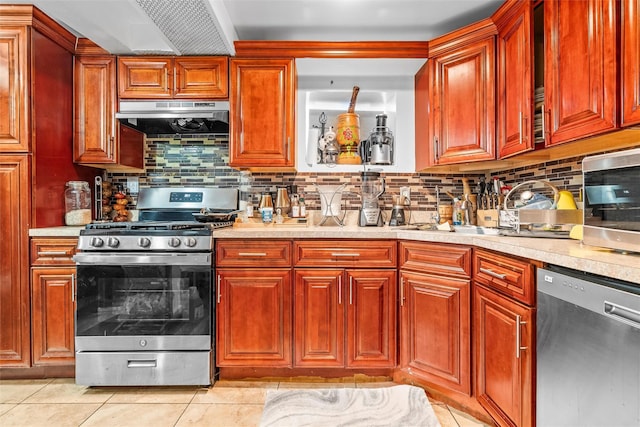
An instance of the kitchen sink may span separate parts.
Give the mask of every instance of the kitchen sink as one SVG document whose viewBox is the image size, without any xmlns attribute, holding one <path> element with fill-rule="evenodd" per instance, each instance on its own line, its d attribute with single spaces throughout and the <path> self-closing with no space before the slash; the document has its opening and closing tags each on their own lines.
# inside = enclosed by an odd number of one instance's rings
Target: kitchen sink
<svg viewBox="0 0 640 427">
<path fill-rule="evenodd" d="M 489 235 L 499 235 L 500 233 L 499 229 L 478 226 L 470 225 L 462 225 L 448 226 L 445 224 L 438 225 L 434 223 L 417 223 L 399 227 L 397 229 L 406 230 L 433 231 L 456 232 L 466 234 Z"/>
</svg>

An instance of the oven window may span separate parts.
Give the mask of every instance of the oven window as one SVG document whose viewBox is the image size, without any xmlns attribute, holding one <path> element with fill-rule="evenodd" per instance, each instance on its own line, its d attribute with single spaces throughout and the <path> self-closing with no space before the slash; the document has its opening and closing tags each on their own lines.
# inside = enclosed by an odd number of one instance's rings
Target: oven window
<svg viewBox="0 0 640 427">
<path fill-rule="evenodd" d="M 592 171 L 586 172 L 584 177 L 585 199 L 585 225 L 632 231 L 640 231 L 640 189 L 638 185 L 638 178 L 640 174 L 640 166 L 626 168 Z"/>
<path fill-rule="evenodd" d="M 210 335 L 212 320 L 211 300 L 211 288 L 212 272 L 210 267 L 203 266 L 149 265 L 125 265 L 121 266 L 89 265 L 77 265 L 76 336 L 188 335 Z"/>
</svg>

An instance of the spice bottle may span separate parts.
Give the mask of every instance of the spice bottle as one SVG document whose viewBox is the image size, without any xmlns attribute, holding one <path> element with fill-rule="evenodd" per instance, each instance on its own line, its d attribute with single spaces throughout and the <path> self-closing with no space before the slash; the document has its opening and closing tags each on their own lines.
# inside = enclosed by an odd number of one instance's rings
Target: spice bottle
<svg viewBox="0 0 640 427">
<path fill-rule="evenodd" d="M 294 193 L 293 198 L 293 199 L 291 203 L 291 217 L 299 217 L 300 215 L 300 208 L 299 204 L 298 195 Z"/>
<path fill-rule="evenodd" d="M 65 225 L 72 226 L 85 225 L 91 223 L 91 192 L 88 182 L 82 181 L 70 181 L 66 183 L 66 188 L 64 193 L 65 201 Z"/>
<path fill-rule="evenodd" d="M 299 216 L 302 217 L 306 217 L 307 212 L 306 209 L 305 199 L 301 193 L 299 200 Z"/>
</svg>

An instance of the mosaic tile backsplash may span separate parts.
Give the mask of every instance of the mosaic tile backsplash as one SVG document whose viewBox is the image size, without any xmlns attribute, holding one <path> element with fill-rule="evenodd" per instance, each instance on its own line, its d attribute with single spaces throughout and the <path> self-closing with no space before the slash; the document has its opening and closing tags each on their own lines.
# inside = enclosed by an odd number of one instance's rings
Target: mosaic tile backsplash
<svg viewBox="0 0 640 427">
<path fill-rule="evenodd" d="M 164 186 L 214 186 L 233 187 L 239 185 L 241 172 L 228 166 L 229 156 L 229 146 L 227 137 L 218 135 L 203 135 L 147 137 L 145 153 L 145 174 L 109 173 L 104 178 L 126 188 L 127 178 L 137 176 L 141 187 Z M 256 200 L 259 194 L 266 191 L 274 193 L 279 186 L 288 186 L 296 192 L 304 194 L 310 211 L 320 209 L 319 196 L 315 185 L 335 185 L 346 184 L 343 195 L 348 210 L 360 209 L 359 191 L 360 173 L 253 173 L 251 190 Z M 386 190 L 380 200 L 387 210 L 391 208 L 393 195 L 399 194 L 401 186 L 409 186 L 411 190 L 411 207 L 417 210 L 434 210 L 436 205 L 435 186 L 439 185 L 442 203 L 452 203 L 446 192 L 456 195 L 462 195 L 462 178 L 468 178 L 472 191 L 477 191 L 481 175 L 473 174 L 440 174 L 418 173 L 409 174 L 387 173 L 382 175 L 386 182 Z M 581 163 L 582 157 L 553 161 L 526 167 L 497 171 L 485 176 L 487 182 L 496 176 L 509 186 L 527 180 L 546 180 L 560 188 L 567 189 L 577 196 L 582 185 Z"/>
</svg>

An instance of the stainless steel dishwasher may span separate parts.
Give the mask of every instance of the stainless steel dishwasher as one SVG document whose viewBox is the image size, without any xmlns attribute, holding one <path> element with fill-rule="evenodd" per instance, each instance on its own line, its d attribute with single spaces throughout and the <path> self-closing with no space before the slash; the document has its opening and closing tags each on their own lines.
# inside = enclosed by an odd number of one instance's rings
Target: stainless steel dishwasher
<svg viewBox="0 0 640 427">
<path fill-rule="evenodd" d="M 537 425 L 543 427 L 640 427 L 640 285 L 617 281 L 572 270 L 553 266 L 537 270 L 537 400 L 536 407 Z"/>
</svg>

